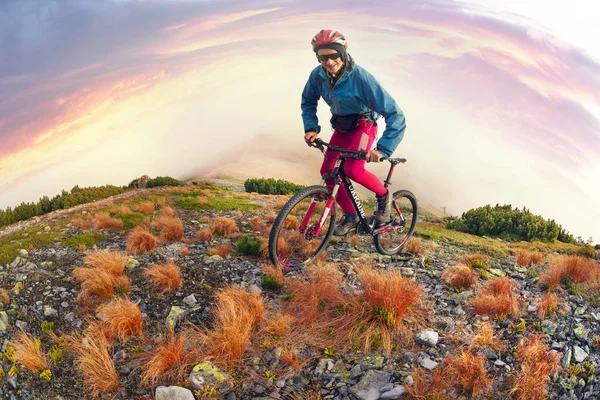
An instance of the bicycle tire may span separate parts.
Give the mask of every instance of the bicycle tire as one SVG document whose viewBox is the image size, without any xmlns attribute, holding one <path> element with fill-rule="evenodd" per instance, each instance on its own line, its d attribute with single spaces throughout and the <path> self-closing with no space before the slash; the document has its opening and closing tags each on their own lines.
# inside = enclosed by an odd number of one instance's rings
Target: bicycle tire
<svg viewBox="0 0 600 400">
<path fill-rule="evenodd" d="M 416 198 L 413 193 L 407 190 L 399 190 L 393 194 L 392 210 L 391 211 L 392 215 L 390 219 L 397 219 L 402 214 L 397 214 L 396 207 L 400 199 L 405 199 L 409 200 L 411 207 L 410 225 L 405 234 L 402 230 L 399 239 L 399 244 L 389 249 L 384 241 L 388 238 L 383 234 L 379 234 L 373 237 L 376 249 L 382 254 L 387 255 L 396 255 L 402 250 L 408 240 L 412 235 L 416 227 L 418 215 L 418 206 Z"/>
<path fill-rule="evenodd" d="M 270 261 L 275 265 L 280 265 L 286 267 L 294 266 L 305 267 L 314 261 L 326 248 L 334 232 L 337 213 L 336 201 L 335 200 L 327 217 L 329 224 L 322 237 L 315 238 L 322 240 L 314 252 L 312 250 L 304 261 L 291 264 L 288 259 L 283 259 L 283 254 L 279 254 L 278 249 L 279 240 L 287 218 L 292 212 L 302 201 L 311 200 L 316 196 L 322 195 L 324 199 L 330 198 L 331 192 L 328 188 L 324 186 L 315 185 L 304 188 L 291 197 L 286 204 L 282 207 L 273 223 L 269 237 L 268 249 Z M 324 210 L 313 214 L 319 218 Z M 306 236 L 306 232 L 301 234 Z M 300 258 L 304 257 L 303 253 Z M 297 247 L 294 251 L 298 251 Z"/>
</svg>

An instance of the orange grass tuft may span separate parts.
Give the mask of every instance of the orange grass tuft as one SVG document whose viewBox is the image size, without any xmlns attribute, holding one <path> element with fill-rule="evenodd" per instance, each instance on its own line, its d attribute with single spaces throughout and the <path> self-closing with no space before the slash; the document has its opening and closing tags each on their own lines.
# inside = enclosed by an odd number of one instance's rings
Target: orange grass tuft
<svg viewBox="0 0 600 400">
<path fill-rule="evenodd" d="M 255 216 L 250 219 L 251 224 L 251 228 L 254 232 L 255 231 L 261 232 L 266 229 L 266 225 L 262 218 L 258 216 Z"/>
<path fill-rule="evenodd" d="M 76 335 L 69 337 L 69 341 L 70 345 L 69 350 L 75 355 L 74 364 L 77 370 L 84 380 L 84 385 L 91 396 L 98 397 L 100 394 L 114 392 L 119 389 L 119 376 L 115 368 L 110 351 L 110 344 L 101 337 L 89 335 L 85 336 Z"/>
<path fill-rule="evenodd" d="M 537 305 L 537 314 L 540 319 L 544 319 L 548 315 L 557 312 L 560 302 L 558 295 L 552 292 L 546 292 L 540 300 Z"/>
<path fill-rule="evenodd" d="M 567 276 L 572 277 L 575 283 L 592 283 L 600 281 L 600 266 L 592 259 L 580 256 L 566 256 L 557 256 L 549 258 L 550 266 L 540 278 L 540 285 L 549 289 L 553 289 L 559 286 L 563 278 Z"/>
<path fill-rule="evenodd" d="M 429 379 L 425 369 L 420 368 L 412 374 L 411 374 L 414 379 L 414 384 L 404 386 L 411 399 L 420 400 L 443 400 L 448 399 L 445 393 L 450 387 L 452 383 L 449 381 L 444 369 L 438 368 L 434 369 Z"/>
<path fill-rule="evenodd" d="M 80 244 L 79 246 L 78 244 L 78 248 L 81 252 L 85 253 L 87 251 L 87 247 L 83 244 Z"/>
<path fill-rule="evenodd" d="M 535 335 L 527 339 L 521 339 L 518 345 L 515 354 L 515 358 L 521 362 L 521 368 L 513 378 L 511 392 L 516 400 L 542 400 L 548 398 L 548 383 L 551 381 L 549 376 L 559 369 L 560 365 L 559 361 L 560 357 L 556 351 L 550 351 L 547 345 L 543 343 L 541 335 Z"/>
<path fill-rule="evenodd" d="M 213 236 L 212 231 L 208 228 L 195 232 L 195 236 L 200 240 L 205 242 L 209 242 L 213 240 Z"/>
<path fill-rule="evenodd" d="M 280 283 L 282 284 L 284 281 L 284 276 L 283 271 L 281 265 L 278 265 L 275 267 L 271 265 L 267 264 L 266 264 L 262 266 L 263 273 L 266 275 L 270 275 L 274 278 Z"/>
<path fill-rule="evenodd" d="M 543 259 L 543 255 L 539 252 L 533 252 L 522 249 L 520 249 L 517 253 L 515 257 L 517 264 L 521 266 L 530 266 L 535 264 L 539 264 Z"/>
<path fill-rule="evenodd" d="M 448 357 L 445 361 L 445 365 L 447 375 L 450 381 L 455 383 L 461 393 L 469 395 L 469 397 L 476 396 L 480 396 L 490 390 L 494 380 L 489 377 L 486 365 L 487 358 L 481 354 L 473 354 L 468 350 L 464 350 L 459 354 Z"/>
<path fill-rule="evenodd" d="M 138 306 L 128 299 L 120 298 L 116 298 L 104 306 L 99 313 L 99 318 L 105 321 L 111 331 L 112 336 L 118 337 L 123 340 L 130 336 L 136 336 L 142 334 L 142 323 L 141 312 Z"/>
<path fill-rule="evenodd" d="M 152 227 L 157 228 L 160 232 L 160 236 L 161 240 L 166 241 L 176 241 L 182 239 L 184 231 L 183 228 L 183 222 L 180 218 L 176 217 L 171 217 L 161 216 L 152 222 Z"/>
<path fill-rule="evenodd" d="M 219 255 L 223 257 L 229 254 L 233 249 L 232 245 L 229 243 L 225 243 L 227 244 L 216 245 L 218 246 L 213 247 L 208 250 L 209 253 Z"/>
<path fill-rule="evenodd" d="M 268 213 L 269 214 L 265 214 L 264 217 L 267 221 L 268 223 L 272 224 L 276 218 L 276 214 Z"/>
<path fill-rule="evenodd" d="M 15 361 L 21 364 L 32 371 L 36 373 L 49 369 L 49 365 L 46 356 L 41 348 L 41 341 L 30 335 L 22 331 L 21 331 L 7 344 L 13 348 L 15 352 L 14 355 Z"/>
<path fill-rule="evenodd" d="M 139 354 L 135 357 L 142 360 L 142 370 L 141 381 L 143 386 L 155 386 L 159 381 L 171 384 L 175 384 L 185 379 L 188 367 L 193 363 L 198 361 L 198 353 L 194 350 L 196 347 L 192 345 L 192 336 L 189 330 L 182 331 L 177 334 L 171 329 L 168 334 L 158 337 L 153 345 L 153 349 L 149 352 Z"/>
<path fill-rule="evenodd" d="M 421 239 L 416 237 L 411 237 L 407 242 L 405 248 L 408 252 L 414 255 L 420 255 L 425 254 L 425 250 L 422 243 Z"/>
<path fill-rule="evenodd" d="M 1 290 L 0 288 L 0 304 L 6 305 L 10 304 L 10 297 L 7 290 L 2 288 Z"/>
<path fill-rule="evenodd" d="M 132 212 L 130 208 L 124 205 L 117 208 L 117 212 L 120 214 L 131 214 Z"/>
<path fill-rule="evenodd" d="M 487 255 L 481 254 L 470 254 L 459 258 L 457 261 L 458 261 L 458 263 L 470 266 L 473 261 L 477 260 L 486 263 L 489 261 L 489 257 Z"/>
<path fill-rule="evenodd" d="M 159 212 L 160 217 L 172 217 L 174 216 L 174 212 L 172 208 L 168 206 L 161 208 Z"/>
<path fill-rule="evenodd" d="M 294 229 L 298 228 L 299 224 L 299 223 L 298 219 L 294 216 L 288 215 L 284 221 L 283 225 L 283 229 Z"/>
<path fill-rule="evenodd" d="M 302 367 L 302 363 L 299 356 L 294 352 L 291 350 L 286 349 L 282 349 L 281 353 L 280 354 L 280 360 L 289 366 L 293 369 L 297 371 Z"/>
<path fill-rule="evenodd" d="M 87 319 L 88 326 L 84 330 L 83 335 L 87 337 L 94 337 L 100 339 L 108 344 L 112 344 L 115 338 L 116 333 L 107 322 L 100 320 L 88 318 Z"/>
<path fill-rule="evenodd" d="M 184 257 L 189 255 L 189 248 L 185 247 L 183 247 L 179 249 L 179 251 L 180 255 L 184 256 Z"/>
<path fill-rule="evenodd" d="M 88 253 L 84 259 L 84 264 L 101 269 L 113 275 L 118 276 L 122 275 L 128 260 L 127 254 L 118 251 L 101 250 Z"/>
<path fill-rule="evenodd" d="M 129 279 L 125 276 L 116 276 L 106 271 L 99 268 L 84 268 L 80 267 L 74 269 L 72 273 L 72 278 L 75 280 L 80 282 L 84 293 L 89 293 L 101 298 L 107 298 L 115 295 L 115 287 L 119 293 L 128 293 L 130 289 Z"/>
<path fill-rule="evenodd" d="M 505 344 L 499 339 L 494 335 L 494 330 L 492 326 L 489 322 L 485 321 L 479 327 L 477 331 L 473 337 L 470 347 L 472 348 L 484 346 L 487 346 L 491 348 L 496 351 L 502 350 L 506 348 Z"/>
<path fill-rule="evenodd" d="M 147 228 L 142 227 L 138 226 L 139 227 L 134 228 L 131 232 L 127 237 L 127 251 L 128 251 L 134 254 L 143 253 L 149 252 L 155 248 L 157 244 L 157 240 Z"/>
<path fill-rule="evenodd" d="M 458 265 L 450 266 L 443 272 L 441 276 L 444 281 L 448 284 L 456 288 L 469 288 L 475 284 L 478 280 L 478 276 L 473 269 L 467 266 L 458 264 Z"/>
<path fill-rule="evenodd" d="M 478 315 L 486 315 L 502 319 L 510 314 L 514 317 L 518 317 L 521 313 L 520 307 L 517 296 L 518 290 L 517 286 L 510 278 L 502 277 L 487 282 L 470 301 Z"/>
<path fill-rule="evenodd" d="M 166 264 L 153 264 L 144 271 L 144 276 L 151 281 L 154 286 L 162 288 L 164 292 L 172 292 L 180 289 L 182 285 L 181 273 L 179 267 L 170 259 Z"/>
<path fill-rule="evenodd" d="M 296 318 L 291 315 L 278 313 L 274 316 L 267 318 L 261 331 L 267 334 L 272 338 L 280 338 L 290 329 L 291 325 L 295 322 Z"/>
<path fill-rule="evenodd" d="M 93 223 L 95 230 L 123 230 L 123 221 L 119 219 L 115 219 L 110 217 L 109 213 L 103 212 L 105 213 L 98 213 L 94 218 Z"/>
<path fill-rule="evenodd" d="M 144 213 L 150 213 L 154 212 L 154 204 L 151 202 L 147 201 L 139 204 L 138 203 L 137 210 Z"/>
<path fill-rule="evenodd" d="M 210 222 L 209 228 L 211 229 L 212 233 L 224 237 L 233 237 L 239 233 L 239 229 L 236 223 L 233 219 L 225 217 L 217 217 Z"/>
<path fill-rule="evenodd" d="M 76 218 L 74 219 L 73 219 L 71 223 L 72 223 L 74 227 L 87 231 L 88 230 L 90 230 L 93 221 L 91 220 L 80 218 Z"/>
<path fill-rule="evenodd" d="M 348 243 L 352 244 L 352 245 L 356 246 L 360 245 L 361 241 L 360 242 L 360 237 L 357 235 L 352 235 L 346 239 Z"/>
</svg>

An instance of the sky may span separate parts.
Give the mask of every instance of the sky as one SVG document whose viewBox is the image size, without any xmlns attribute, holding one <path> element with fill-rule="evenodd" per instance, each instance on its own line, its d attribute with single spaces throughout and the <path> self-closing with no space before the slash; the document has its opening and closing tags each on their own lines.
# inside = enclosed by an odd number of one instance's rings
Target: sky
<svg viewBox="0 0 600 400">
<path fill-rule="evenodd" d="M 75 186 L 124 185 L 142 175 L 186 178 L 255 149 L 257 141 L 274 147 L 256 146 L 257 155 L 267 166 L 280 148 L 294 149 L 314 161 L 314 151 L 302 143 L 303 129 L 300 113 L 300 95 L 310 73 L 317 64 L 309 42 L 320 29 L 338 29 L 349 41 L 348 53 L 383 85 L 402 109 L 408 122 L 405 137 L 393 155 L 409 159 L 394 176 L 397 188 L 410 188 L 417 197 L 454 215 L 487 204 L 509 204 L 555 220 L 575 236 L 600 238 L 600 45 L 596 39 L 600 34 L 600 4 L 594 1 L 473 0 L 307 1 L 277 0 L 98 0 L 88 1 L 12 0 L 0 2 L 0 209 L 54 195 Z M 318 113 L 325 141 L 330 137 L 328 106 L 321 100 Z M 314 171 L 313 182 L 319 182 L 318 163 L 306 161 L 306 170 Z M 388 167 L 370 164 L 368 168 L 383 177 Z M 386 122 L 379 121 L 380 137 Z"/>
</svg>

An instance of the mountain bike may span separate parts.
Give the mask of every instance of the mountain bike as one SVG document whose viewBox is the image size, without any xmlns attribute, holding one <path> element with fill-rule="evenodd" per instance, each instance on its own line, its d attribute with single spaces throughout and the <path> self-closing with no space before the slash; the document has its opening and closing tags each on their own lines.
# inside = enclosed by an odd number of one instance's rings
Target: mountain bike
<svg viewBox="0 0 600 400">
<path fill-rule="evenodd" d="M 325 147 L 332 151 L 339 152 L 340 155 L 331 173 L 323 177 L 320 185 L 309 186 L 298 191 L 281 209 L 272 225 L 268 244 L 269 258 L 274 265 L 281 265 L 285 267 L 303 267 L 309 265 L 327 248 L 336 226 L 337 208 L 335 199 L 342 185 L 348 193 L 359 218 L 359 223 L 350 231 L 362 235 L 372 235 L 377 250 L 383 255 L 394 255 L 399 253 L 413 233 L 417 222 L 417 202 L 415 197 L 409 190 L 401 190 L 394 192 L 390 219 L 378 227 L 375 221 L 375 215 L 367 216 L 350 180 L 344 173 L 344 163 L 346 159 L 366 160 L 367 152 L 346 149 L 334 146 L 317 138 L 311 145 L 325 154 Z M 383 183 L 387 189 L 391 184 L 391 179 L 395 166 L 407 161 L 402 158 L 389 158 L 385 157 L 381 160 L 391 162 L 387 177 Z M 334 178 L 335 184 L 331 190 L 325 186 L 325 179 Z"/>
</svg>

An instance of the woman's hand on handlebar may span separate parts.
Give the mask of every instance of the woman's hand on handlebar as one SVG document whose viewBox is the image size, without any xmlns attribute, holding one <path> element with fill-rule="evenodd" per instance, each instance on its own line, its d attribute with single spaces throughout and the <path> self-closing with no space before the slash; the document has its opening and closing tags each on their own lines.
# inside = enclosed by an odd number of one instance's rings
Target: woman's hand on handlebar
<svg viewBox="0 0 600 400">
<path fill-rule="evenodd" d="M 377 150 L 371 150 L 367 153 L 366 158 L 367 163 L 372 162 L 381 162 L 383 157 L 383 155 Z"/>
<path fill-rule="evenodd" d="M 316 139 L 318 134 L 317 133 L 313 131 L 309 131 L 304 135 L 304 139 L 308 146 L 310 147 L 312 142 Z"/>
</svg>

